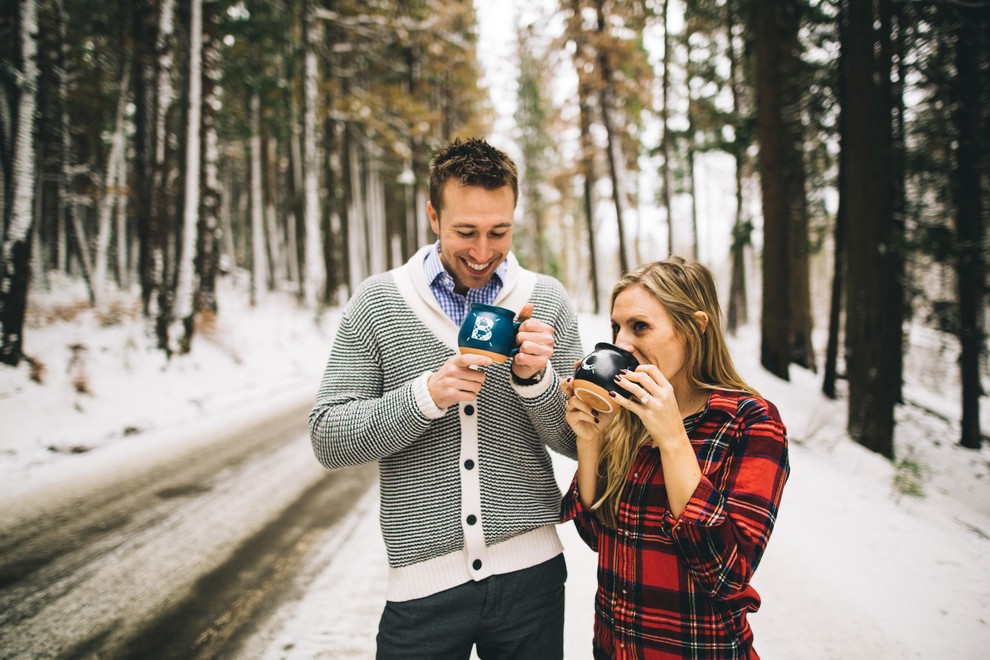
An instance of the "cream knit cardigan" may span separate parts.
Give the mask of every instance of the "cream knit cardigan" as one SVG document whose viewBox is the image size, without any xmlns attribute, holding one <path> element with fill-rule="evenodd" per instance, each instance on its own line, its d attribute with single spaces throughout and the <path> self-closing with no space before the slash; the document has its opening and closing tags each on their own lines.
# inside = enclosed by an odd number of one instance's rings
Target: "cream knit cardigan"
<svg viewBox="0 0 990 660">
<path fill-rule="evenodd" d="M 426 387 L 427 378 L 457 350 L 457 326 L 442 312 L 424 276 L 423 261 L 432 244 L 421 249 L 405 265 L 364 281 L 344 310 L 309 423 L 314 454 L 325 467 L 333 469 L 379 461 L 381 527 L 390 562 L 387 600 L 400 601 L 426 596 L 472 580 L 534 566 L 562 552 L 554 526 L 558 522 L 560 497 L 547 447 L 573 458 L 575 454 L 574 436 L 564 419 L 564 399 L 559 387 L 560 374 L 570 375 L 582 351 L 576 318 L 559 281 L 521 268 L 511 253 L 503 287 L 494 303 L 518 311 L 526 302 L 534 303 L 534 317 L 555 327 L 555 352 L 541 382 L 523 387 L 510 380 L 510 362 L 485 368 L 487 378 L 476 402 L 437 409 Z"/>
</svg>

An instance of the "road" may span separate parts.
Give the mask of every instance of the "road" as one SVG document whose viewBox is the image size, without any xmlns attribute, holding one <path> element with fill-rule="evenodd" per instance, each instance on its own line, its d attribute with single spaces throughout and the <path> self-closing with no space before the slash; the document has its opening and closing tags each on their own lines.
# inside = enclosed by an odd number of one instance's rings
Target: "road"
<svg viewBox="0 0 990 660">
<path fill-rule="evenodd" d="M 331 542 L 342 520 L 376 478 L 376 466 L 329 472 L 317 465 L 306 434 L 307 402 L 263 421 L 252 420 L 175 446 L 175 451 L 141 453 L 138 443 L 130 461 L 92 464 L 92 469 L 0 503 L 0 658 L 135 657 L 180 658 L 232 657 L 240 653 L 238 646 L 286 601 L 299 596 L 293 578 L 316 550 Z"/>
</svg>

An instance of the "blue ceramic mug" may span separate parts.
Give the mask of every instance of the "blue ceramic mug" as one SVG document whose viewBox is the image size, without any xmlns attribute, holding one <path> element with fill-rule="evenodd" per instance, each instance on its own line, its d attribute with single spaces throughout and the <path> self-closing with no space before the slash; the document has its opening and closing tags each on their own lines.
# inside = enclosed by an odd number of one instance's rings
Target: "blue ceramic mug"
<svg viewBox="0 0 990 660">
<path fill-rule="evenodd" d="M 478 354 L 488 356 L 496 363 L 503 363 L 519 351 L 516 341 L 516 336 L 521 322 L 514 321 L 515 313 L 507 308 L 479 303 L 472 303 L 471 308 L 460 328 L 458 342 L 460 353 Z"/>
</svg>

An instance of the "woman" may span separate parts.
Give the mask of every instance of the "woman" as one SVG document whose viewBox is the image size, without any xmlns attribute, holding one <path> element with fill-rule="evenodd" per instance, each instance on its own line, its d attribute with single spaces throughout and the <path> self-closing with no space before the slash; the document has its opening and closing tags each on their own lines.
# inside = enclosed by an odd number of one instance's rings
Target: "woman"
<svg viewBox="0 0 990 660">
<path fill-rule="evenodd" d="M 611 298 L 613 342 L 636 356 L 641 366 L 615 379 L 632 397 L 613 396 L 619 407 L 614 414 L 599 413 L 573 395 L 572 381 L 562 384 L 568 399 L 567 420 L 577 435 L 578 465 L 576 477 L 562 504 L 562 520 L 573 519 L 583 540 L 599 553 L 594 644 L 595 658 L 757 658 L 746 613 L 757 611 L 761 599 L 749 584 L 770 536 L 789 469 L 785 428 L 775 407 L 744 382 L 733 367 L 720 326 L 720 311 L 713 276 L 704 266 L 675 257 L 641 267 L 620 279 Z"/>
</svg>

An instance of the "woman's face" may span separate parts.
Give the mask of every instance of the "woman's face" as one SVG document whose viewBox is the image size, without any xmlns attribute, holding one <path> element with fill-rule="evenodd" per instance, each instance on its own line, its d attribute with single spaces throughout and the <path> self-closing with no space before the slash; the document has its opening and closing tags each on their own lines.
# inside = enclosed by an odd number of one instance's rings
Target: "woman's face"
<svg viewBox="0 0 990 660">
<path fill-rule="evenodd" d="M 656 365 L 671 384 L 676 386 L 687 380 L 683 369 L 686 358 L 686 339 L 676 329 L 666 308 L 646 289 L 638 284 L 624 290 L 615 298 L 611 317 L 613 341 L 616 345 L 629 351 L 641 362 Z"/>
</svg>

